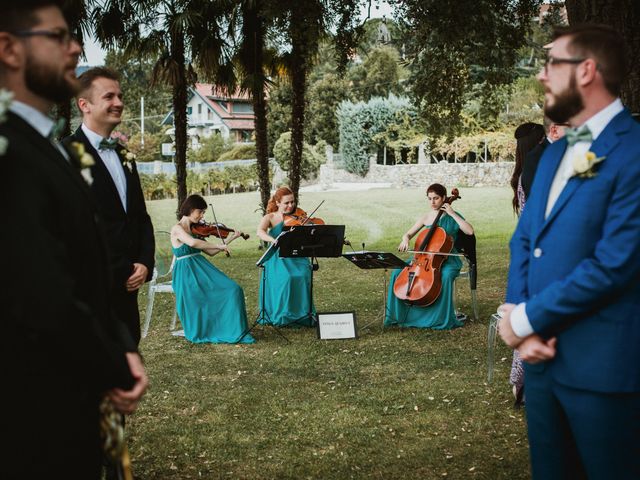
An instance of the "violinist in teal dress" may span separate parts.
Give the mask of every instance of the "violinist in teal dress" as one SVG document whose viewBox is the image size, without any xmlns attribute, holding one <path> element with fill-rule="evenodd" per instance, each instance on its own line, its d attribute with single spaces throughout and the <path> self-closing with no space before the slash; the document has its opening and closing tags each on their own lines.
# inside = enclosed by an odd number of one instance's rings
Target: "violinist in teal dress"
<svg viewBox="0 0 640 480">
<path fill-rule="evenodd" d="M 436 301 L 427 307 L 412 306 L 397 298 L 394 294 L 393 286 L 402 269 L 395 269 L 391 275 L 384 326 L 396 324 L 401 327 L 429 328 L 439 330 L 449 330 L 463 325 L 456 317 L 453 296 L 454 281 L 460 272 L 462 263 L 459 257 L 449 255 L 441 266 L 442 289 Z M 444 211 L 438 223 L 455 242 L 459 230 L 468 235 L 474 234 L 473 227 L 458 212 L 454 211 L 450 204 L 445 202 L 447 195 L 446 187 L 439 184 L 431 184 L 427 190 L 427 194 L 430 210 L 420 217 L 416 222 L 403 236 L 398 250 L 402 252 L 409 250 L 409 241 L 424 227 L 430 227 L 435 220 L 439 211 Z M 450 253 L 457 253 L 455 249 Z"/>
<path fill-rule="evenodd" d="M 228 244 L 243 233 L 235 231 L 227 237 L 226 244 L 215 245 L 192 235 L 190 226 L 201 221 L 207 206 L 206 202 L 200 195 L 191 195 L 183 202 L 178 214 L 179 222 L 171 228 L 171 241 L 175 258 L 172 285 L 176 298 L 176 309 L 184 330 L 184 337 L 192 343 L 251 343 L 255 341 L 248 331 L 244 293 L 240 285 L 228 277 L 204 257 L 203 253 L 213 256 L 221 252 L 229 252 Z"/>
<path fill-rule="evenodd" d="M 258 323 L 280 326 L 290 325 L 307 326 L 313 326 L 313 316 L 316 312 L 311 296 L 310 290 L 312 278 L 311 261 L 307 258 L 284 258 L 280 257 L 277 250 L 263 265 L 259 296 L 261 316 Z M 262 219 L 257 230 L 257 235 L 266 242 L 273 243 L 284 228 L 284 216 L 293 212 L 296 207 L 294 193 L 287 187 L 279 187 L 272 196 L 267 207 L 267 213 Z"/>
</svg>

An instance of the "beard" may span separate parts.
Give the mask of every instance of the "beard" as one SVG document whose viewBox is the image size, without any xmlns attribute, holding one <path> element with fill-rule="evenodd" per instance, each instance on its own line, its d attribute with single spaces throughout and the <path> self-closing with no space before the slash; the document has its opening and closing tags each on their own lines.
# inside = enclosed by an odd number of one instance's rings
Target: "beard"
<svg viewBox="0 0 640 480">
<path fill-rule="evenodd" d="M 37 63 L 31 55 L 27 59 L 25 73 L 25 82 L 28 89 L 35 94 L 52 102 L 57 103 L 61 103 L 69 101 L 78 92 L 78 86 L 76 82 L 71 82 L 65 78 L 64 71 L 58 70 L 60 66 L 53 66 L 42 63 Z"/>
<path fill-rule="evenodd" d="M 545 115 L 555 123 L 568 123 L 569 119 L 575 116 L 584 109 L 584 104 L 577 87 L 577 83 L 574 74 L 571 78 L 569 86 L 565 90 L 554 96 L 554 105 L 550 105 L 545 101 L 544 110 Z"/>
</svg>

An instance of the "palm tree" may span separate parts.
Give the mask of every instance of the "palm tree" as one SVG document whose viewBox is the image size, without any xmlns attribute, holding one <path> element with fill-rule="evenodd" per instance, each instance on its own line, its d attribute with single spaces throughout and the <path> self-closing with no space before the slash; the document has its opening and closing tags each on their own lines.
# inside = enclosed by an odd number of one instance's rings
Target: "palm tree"
<svg viewBox="0 0 640 480">
<path fill-rule="evenodd" d="M 187 195 L 186 177 L 187 125 L 187 103 L 188 87 L 195 84 L 197 77 L 196 70 L 208 78 L 219 78 L 225 83 L 233 74 L 228 42 L 229 36 L 228 19 L 235 3 L 231 0 L 107 0 L 104 5 L 95 9 L 93 15 L 98 38 L 104 47 L 119 47 L 128 55 L 139 55 L 157 59 L 153 72 L 153 83 L 163 82 L 171 86 L 175 134 L 175 156 L 178 205 L 182 203 Z"/>
</svg>

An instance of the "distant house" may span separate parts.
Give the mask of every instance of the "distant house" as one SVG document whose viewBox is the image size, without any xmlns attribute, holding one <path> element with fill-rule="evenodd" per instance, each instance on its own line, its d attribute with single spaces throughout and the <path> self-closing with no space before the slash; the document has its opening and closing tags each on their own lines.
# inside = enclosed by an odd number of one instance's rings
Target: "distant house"
<svg viewBox="0 0 640 480">
<path fill-rule="evenodd" d="M 187 122 L 188 134 L 192 148 L 198 148 L 201 139 L 206 138 L 214 134 L 220 135 L 225 139 L 230 139 L 235 142 L 252 142 L 254 130 L 254 115 L 251 100 L 247 94 L 236 92 L 231 95 L 226 95 L 219 89 L 211 84 L 197 84 L 193 87 L 189 87 L 187 107 Z M 162 125 L 171 125 L 172 127 L 167 133 L 173 135 L 173 110 L 162 120 Z"/>
</svg>

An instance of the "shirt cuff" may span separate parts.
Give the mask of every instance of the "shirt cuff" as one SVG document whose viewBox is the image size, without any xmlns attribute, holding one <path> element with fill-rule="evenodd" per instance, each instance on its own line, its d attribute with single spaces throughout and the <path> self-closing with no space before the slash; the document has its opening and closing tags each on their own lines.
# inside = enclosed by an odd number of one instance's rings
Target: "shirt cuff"
<svg viewBox="0 0 640 480">
<path fill-rule="evenodd" d="M 523 338 L 527 337 L 535 332 L 534 331 L 530 323 L 526 311 L 525 304 L 524 302 L 517 305 L 512 311 L 510 317 L 511 326 L 513 331 L 518 337 Z"/>
</svg>

